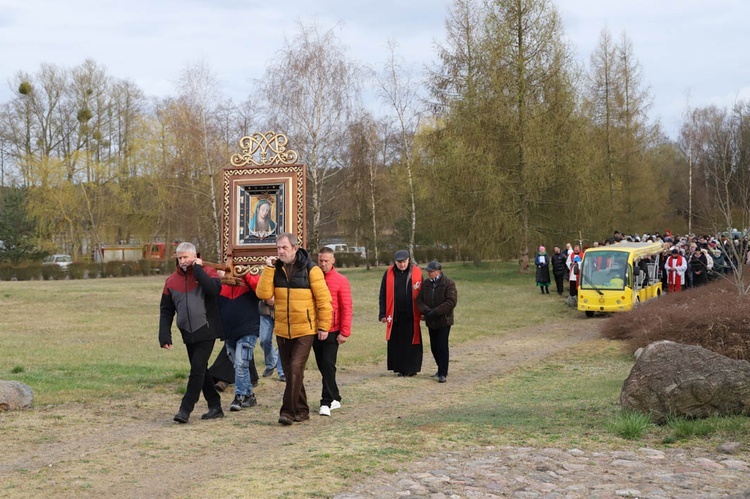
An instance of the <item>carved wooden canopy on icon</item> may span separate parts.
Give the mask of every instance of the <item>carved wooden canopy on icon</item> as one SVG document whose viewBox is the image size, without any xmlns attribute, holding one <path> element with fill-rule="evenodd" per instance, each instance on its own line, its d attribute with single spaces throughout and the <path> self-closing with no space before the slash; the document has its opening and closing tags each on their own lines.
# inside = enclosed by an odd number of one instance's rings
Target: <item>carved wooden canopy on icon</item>
<svg viewBox="0 0 750 499">
<path fill-rule="evenodd" d="M 249 272 L 254 274 L 260 272 L 267 256 L 276 255 L 276 236 L 285 232 L 296 234 L 301 246 L 306 245 L 305 192 L 305 165 L 297 163 L 299 158 L 297 152 L 289 148 L 288 138 L 283 134 L 270 131 L 243 137 L 239 142 L 241 152 L 231 155 L 230 166 L 222 169 L 223 199 L 221 244 L 224 260 L 230 258 L 235 268 L 233 275 L 239 276 Z"/>
</svg>

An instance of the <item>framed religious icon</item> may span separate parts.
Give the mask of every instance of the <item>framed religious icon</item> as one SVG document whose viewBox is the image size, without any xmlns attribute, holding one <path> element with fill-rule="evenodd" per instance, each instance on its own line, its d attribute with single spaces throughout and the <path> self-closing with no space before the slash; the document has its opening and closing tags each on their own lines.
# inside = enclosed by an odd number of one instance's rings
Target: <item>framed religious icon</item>
<svg viewBox="0 0 750 499">
<path fill-rule="evenodd" d="M 276 239 L 279 234 L 291 233 L 297 236 L 301 246 L 305 246 L 305 166 L 290 162 L 297 159 L 296 152 L 285 149 L 286 139 L 283 135 L 268 132 L 244 138 L 240 143 L 243 148 L 243 154 L 236 154 L 231 157 L 232 167 L 223 168 L 222 252 L 225 258 L 231 256 L 238 274 L 260 271 L 266 257 L 276 255 Z M 279 150 L 287 154 L 281 157 Z"/>
</svg>

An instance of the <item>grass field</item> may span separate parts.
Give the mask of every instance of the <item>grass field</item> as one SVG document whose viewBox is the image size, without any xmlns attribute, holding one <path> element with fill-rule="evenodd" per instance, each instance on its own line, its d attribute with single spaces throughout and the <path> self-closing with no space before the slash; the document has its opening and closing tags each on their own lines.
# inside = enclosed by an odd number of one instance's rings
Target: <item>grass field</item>
<svg viewBox="0 0 750 499">
<path fill-rule="evenodd" d="M 170 422 L 184 387 L 188 364 L 175 328 L 175 348 L 168 353 L 157 346 L 158 306 L 164 277 L 139 277 L 64 281 L 0 282 L 0 377 L 29 383 L 36 393 L 32 410 L 0 414 L 0 439 L 7 443 L 6 454 L 23 454 L 27 458 L 4 473 L 0 465 L 0 479 L 22 495 L 32 495 L 51 486 L 69 496 L 120 490 L 114 485 L 171 487 L 186 470 L 175 464 L 207 457 L 204 482 L 184 495 L 202 496 L 209 491 L 231 495 L 243 495 L 237 479 L 256 488 L 258 495 L 296 497 L 301 493 L 324 496 L 362 475 L 379 470 L 394 470 L 407 461 L 438 450 L 490 445 L 557 446 L 564 448 L 679 445 L 712 445 L 725 439 L 748 441 L 750 426 L 746 417 L 704 421 L 698 430 L 683 421 L 660 427 L 648 424 L 635 433 L 619 409 L 619 391 L 634 361 L 621 343 L 599 338 L 594 331 L 605 318 L 586 319 L 556 295 L 540 296 L 531 275 L 519 275 L 515 264 L 490 263 L 480 266 L 448 263 L 444 270 L 457 284 L 459 299 L 451 341 L 452 360 L 450 382 L 440 386 L 428 377 L 435 367 L 426 344 L 423 373 L 415 378 L 397 378 L 385 371 L 384 329 L 377 319 L 377 297 L 383 270 L 342 269 L 352 285 L 355 306 L 353 336 L 340 350 L 338 362 L 345 407 L 339 416 L 282 429 L 275 423 L 283 384 L 264 379 L 258 389 L 259 407 L 229 415 L 215 426 L 197 421 L 182 427 Z M 66 457 L 69 453 L 80 457 L 62 459 L 53 470 L 34 471 L 35 458 L 51 446 Z M 239 435 L 248 445 L 248 461 L 245 469 L 232 469 L 234 460 L 228 449 L 235 447 Z M 311 356 L 306 379 L 311 406 L 315 411 L 320 379 Z M 273 449 L 273 466 L 262 468 L 264 456 L 264 446 Z M 206 428 L 219 428 L 207 438 Z"/>
<path fill-rule="evenodd" d="M 37 404 L 92 400 L 104 393 L 125 395 L 140 389 L 164 385 L 185 373 L 185 359 L 175 352 L 167 353 L 158 348 L 158 314 L 164 277 L 130 277 L 88 280 L 0 282 L 0 306 L 3 312 L 0 322 L 0 349 L 4 356 L 0 377 L 23 381 L 35 388 Z M 481 267 L 470 265 L 448 265 L 445 272 L 455 276 L 460 294 L 452 340 L 455 344 L 523 326 L 537 324 L 575 314 L 556 299 L 543 300 L 536 295 L 532 276 L 518 274 L 513 265 L 489 264 Z M 378 293 L 383 270 L 342 269 L 351 282 L 354 299 L 354 336 L 338 363 L 341 367 L 385 362 L 384 328 L 378 321 Z M 179 333 L 173 325 L 174 342 L 180 346 Z"/>
</svg>

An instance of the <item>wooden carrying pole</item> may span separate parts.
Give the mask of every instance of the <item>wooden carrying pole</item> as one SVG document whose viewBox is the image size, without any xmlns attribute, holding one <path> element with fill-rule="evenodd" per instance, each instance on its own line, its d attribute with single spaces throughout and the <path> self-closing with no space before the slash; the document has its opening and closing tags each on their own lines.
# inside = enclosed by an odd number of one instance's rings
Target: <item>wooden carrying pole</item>
<svg viewBox="0 0 750 499">
<path fill-rule="evenodd" d="M 232 255 L 230 253 L 227 257 L 224 263 L 218 263 L 203 261 L 203 266 L 214 268 L 214 269 L 224 271 L 225 273 L 221 280 L 222 284 L 227 284 L 233 286 L 244 286 L 244 281 L 242 278 L 235 275 L 235 268 Z"/>
</svg>

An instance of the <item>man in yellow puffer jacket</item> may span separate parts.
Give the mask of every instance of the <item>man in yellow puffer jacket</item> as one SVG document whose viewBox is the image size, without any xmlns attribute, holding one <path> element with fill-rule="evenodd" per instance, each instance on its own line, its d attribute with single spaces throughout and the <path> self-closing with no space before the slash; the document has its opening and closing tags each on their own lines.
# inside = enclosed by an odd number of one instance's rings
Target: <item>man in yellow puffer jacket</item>
<svg viewBox="0 0 750 499">
<path fill-rule="evenodd" d="M 287 380 L 278 422 L 283 425 L 309 420 L 309 411 L 304 384 L 304 371 L 315 336 L 324 341 L 331 326 L 332 314 L 331 296 L 326 284 L 323 272 L 310 258 L 307 252 L 300 248 L 295 234 L 284 233 L 277 236 L 277 250 L 278 258 L 269 257 L 255 292 L 261 301 L 275 297 L 275 324 L 274 329 L 282 365 Z"/>
</svg>

